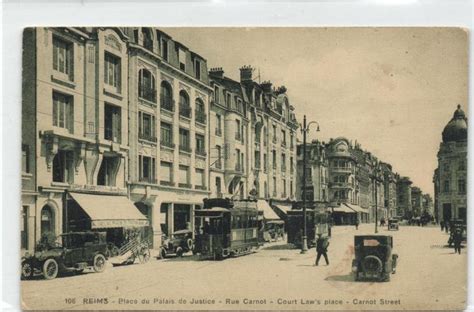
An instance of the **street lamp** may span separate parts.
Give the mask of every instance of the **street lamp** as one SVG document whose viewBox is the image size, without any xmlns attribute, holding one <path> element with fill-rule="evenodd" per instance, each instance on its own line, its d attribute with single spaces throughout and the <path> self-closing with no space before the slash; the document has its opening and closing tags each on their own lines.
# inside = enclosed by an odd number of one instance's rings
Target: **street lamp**
<svg viewBox="0 0 474 312">
<path fill-rule="evenodd" d="M 374 168 L 373 172 L 371 176 L 372 181 L 375 195 L 375 232 L 377 235 L 378 231 L 378 187 L 377 182 L 382 182 L 382 180 L 380 177 L 380 163 L 377 161 Z"/>
<path fill-rule="evenodd" d="M 319 123 L 315 121 L 311 121 L 308 125 L 306 119 L 306 115 L 304 115 L 303 125 L 300 124 L 300 129 L 303 136 L 303 175 L 302 177 L 303 181 L 302 185 L 303 185 L 302 197 L 303 205 L 303 222 L 302 241 L 302 245 L 301 252 L 302 254 L 306 253 L 308 249 L 307 244 L 307 228 L 306 223 L 307 225 L 306 206 L 306 149 L 306 136 L 312 124 L 316 124 L 317 126 L 316 132 L 320 131 Z"/>
</svg>

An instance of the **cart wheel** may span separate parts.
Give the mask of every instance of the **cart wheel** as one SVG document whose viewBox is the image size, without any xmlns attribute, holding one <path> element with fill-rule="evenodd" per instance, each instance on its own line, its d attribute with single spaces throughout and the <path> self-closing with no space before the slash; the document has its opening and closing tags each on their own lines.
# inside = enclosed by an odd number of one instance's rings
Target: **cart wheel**
<svg viewBox="0 0 474 312">
<path fill-rule="evenodd" d="M 59 268 L 58 264 L 55 259 L 48 259 L 44 262 L 43 267 L 43 274 L 45 278 L 49 280 L 52 279 L 56 278 L 57 274 L 58 274 Z"/>
<path fill-rule="evenodd" d="M 28 261 L 23 261 L 21 267 L 21 279 L 29 279 L 33 276 L 34 270 L 32 264 Z"/>
<path fill-rule="evenodd" d="M 96 254 L 93 261 L 93 267 L 94 271 L 99 273 L 104 271 L 105 269 L 106 260 L 104 256 L 105 255 L 100 254 Z"/>
</svg>

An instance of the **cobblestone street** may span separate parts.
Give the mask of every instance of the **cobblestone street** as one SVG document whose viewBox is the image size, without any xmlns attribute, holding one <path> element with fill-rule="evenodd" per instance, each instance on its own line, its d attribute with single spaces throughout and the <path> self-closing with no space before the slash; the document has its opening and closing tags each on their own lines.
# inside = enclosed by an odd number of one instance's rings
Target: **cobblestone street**
<svg viewBox="0 0 474 312">
<path fill-rule="evenodd" d="M 314 266 L 315 253 L 314 248 L 304 255 L 282 243 L 267 244 L 257 252 L 250 255 L 219 261 L 199 261 L 193 256 L 162 260 L 151 259 L 149 263 L 117 267 L 109 266 L 104 273 L 86 273 L 62 277 L 48 281 L 41 278 L 21 282 L 23 308 L 51 309 L 176 309 L 186 300 L 186 307 L 192 309 L 296 309 L 336 309 L 342 306 L 346 309 L 423 309 L 425 304 L 434 303 L 433 308 L 446 309 L 462 309 L 465 304 L 467 276 L 465 268 L 467 264 L 466 248 L 461 255 L 454 254 L 453 249 L 443 247 L 449 237 L 437 227 L 417 227 L 401 226 L 399 231 L 388 232 L 386 228 L 379 229 L 379 234 L 389 234 L 394 236 L 394 252 L 400 256 L 397 271 L 389 283 L 355 282 L 350 272 L 353 255 L 353 235 L 373 233 L 373 225 L 361 225 L 357 232 L 354 227 L 335 227 L 329 248 L 329 267 L 322 261 L 319 267 Z"/>
</svg>

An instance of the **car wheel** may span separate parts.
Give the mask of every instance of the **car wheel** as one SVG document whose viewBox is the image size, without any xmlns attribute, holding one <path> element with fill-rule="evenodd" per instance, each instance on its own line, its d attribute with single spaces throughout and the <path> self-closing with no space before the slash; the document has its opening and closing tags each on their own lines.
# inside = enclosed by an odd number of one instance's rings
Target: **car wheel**
<svg viewBox="0 0 474 312">
<path fill-rule="evenodd" d="M 44 262 L 43 267 L 43 274 L 45 278 L 46 279 L 50 280 L 56 278 L 58 274 L 59 268 L 57 261 L 54 259 L 48 259 Z"/>
<path fill-rule="evenodd" d="M 105 270 L 106 260 L 103 254 L 98 254 L 94 256 L 93 265 L 94 271 L 99 273 L 104 271 Z"/>
<path fill-rule="evenodd" d="M 382 267 L 382 262 L 379 257 L 372 255 L 367 255 L 363 260 L 361 264 L 362 264 L 362 268 L 365 273 L 373 274 L 377 274 L 382 272 L 383 266 Z"/>
<path fill-rule="evenodd" d="M 21 266 L 21 279 L 29 279 L 33 276 L 34 270 L 32 264 L 28 261 L 24 261 Z"/>
<path fill-rule="evenodd" d="M 75 271 L 76 274 L 80 274 L 84 272 L 84 269 L 79 269 Z"/>
<path fill-rule="evenodd" d="M 192 251 L 194 248 L 194 244 L 192 239 L 191 238 L 187 239 L 186 244 L 186 245 L 189 251 Z"/>
<path fill-rule="evenodd" d="M 161 248 L 160 251 L 160 253 L 159 254 L 161 259 L 165 259 L 167 254 L 165 248 Z"/>
<path fill-rule="evenodd" d="M 183 252 L 184 252 L 182 248 L 180 247 L 179 246 L 176 250 L 176 254 L 178 257 L 182 257 L 183 256 Z"/>
</svg>

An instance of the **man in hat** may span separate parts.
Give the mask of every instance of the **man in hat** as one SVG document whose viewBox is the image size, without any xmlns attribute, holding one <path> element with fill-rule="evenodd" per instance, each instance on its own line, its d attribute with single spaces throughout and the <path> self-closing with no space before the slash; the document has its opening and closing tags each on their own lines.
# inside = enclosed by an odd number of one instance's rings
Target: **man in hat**
<svg viewBox="0 0 474 312">
<path fill-rule="evenodd" d="M 459 228 L 455 228 L 453 235 L 453 239 L 454 245 L 455 253 L 461 254 L 461 250 L 462 234 L 462 230 Z"/>
<path fill-rule="evenodd" d="M 324 256 L 325 260 L 327 265 L 329 265 L 329 262 L 327 254 L 327 249 L 329 245 L 329 242 L 327 237 L 322 237 L 322 234 L 318 234 L 318 237 L 316 243 L 316 249 L 317 255 L 315 265 L 318 266 L 321 255 Z"/>
</svg>

